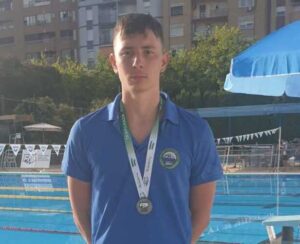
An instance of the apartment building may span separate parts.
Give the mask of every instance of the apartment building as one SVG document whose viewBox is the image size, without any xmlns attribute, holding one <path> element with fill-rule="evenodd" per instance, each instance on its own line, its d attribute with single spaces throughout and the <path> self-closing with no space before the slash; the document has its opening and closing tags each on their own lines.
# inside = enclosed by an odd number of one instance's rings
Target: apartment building
<svg viewBox="0 0 300 244">
<path fill-rule="evenodd" d="M 41 57 L 41 53 L 51 62 L 55 61 L 57 57 L 77 59 L 78 36 L 77 29 L 77 0 L 0 0 L 0 57 L 15 57 L 21 60 Z"/>
<path fill-rule="evenodd" d="M 273 0 L 270 25 L 271 27 L 271 31 L 279 28 L 289 23 L 300 19 L 300 0 L 277 0 L 275 1 Z"/>
<path fill-rule="evenodd" d="M 215 26 L 221 26 L 225 24 L 232 26 L 238 27 L 241 31 L 245 38 L 252 40 L 261 38 L 273 31 L 293 21 L 300 19 L 300 0 L 167 0 L 164 1 L 163 14 L 164 32 L 167 36 L 166 45 L 170 50 L 176 50 L 184 48 L 189 48 L 193 45 L 193 41 L 199 36 L 206 36 L 212 31 Z"/>
<path fill-rule="evenodd" d="M 119 16 L 130 13 L 149 13 L 160 21 L 162 17 L 161 8 L 162 1 L 152 0 L 79 0 L 78 6 L 79 36 L 79 46 L 80 62 L 89 66 L 93 66 L 97 60 L 97 55 L 101 54 L 106 55 L 112 51 L 112 32 L 117 20 Z"/>
<path fill-rule="evenodd" d="M 96 62 L 98 53 L 105 55 L 112 51 L 112 31 L 119 16 L 129 13 L 148 13 L 154 16 L 162 23 L 164 35 L 164 46 L 168 50 L 190 49 L 198 36 L 206 36 L 212 31 L 214 27 L 226 24 L 240 28 L 244 36 L 249 39 L 259 39 L 282 26 L 300 18 L 300 0 L 0 0 L 0 57 L 12 56 L 20 59 L 39 58 L 42 52 L 50 60 L 54 60 L 58 57 L 70 57 L 92 67 Z"/>
<path fill-rule="evenodd" d="M 228 6 L 226 0 L 165 0 L 163 3 L 163 26 L 165 37 L 165 47 L 173 52 L 182 49 L 187 49 L 191 48 L 195 39 L 199 36 L 205 36 L 210 33 L 214 26 L 219 25 L 224 25 L 228 20 Z"/>
</svg>

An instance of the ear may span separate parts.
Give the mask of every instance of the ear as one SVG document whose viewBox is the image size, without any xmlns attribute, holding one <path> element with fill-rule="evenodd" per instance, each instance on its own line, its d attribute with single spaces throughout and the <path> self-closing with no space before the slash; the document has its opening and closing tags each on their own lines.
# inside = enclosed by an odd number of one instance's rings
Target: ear
<svg viewBox="0 0 300 244">
<path fill-rule="evenodd" d="M 118 73 L 118 68 L 117 70 L 116 62 L 115 58 L 114 53 L 110 53 L 109 57 L 109 61 L 113 69 L 116 74 Z"/>
<path fill-rule="evenodd" d="M 165 51 L 164 52 L 162 58 L 162 59 L 161 73 L 163 73 L 166 69 L 170 59 L 169 53 Z"/>
</svg>

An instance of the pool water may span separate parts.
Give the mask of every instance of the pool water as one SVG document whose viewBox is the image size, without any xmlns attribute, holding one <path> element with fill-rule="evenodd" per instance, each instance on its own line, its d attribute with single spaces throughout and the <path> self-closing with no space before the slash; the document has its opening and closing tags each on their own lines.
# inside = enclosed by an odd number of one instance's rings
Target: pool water
<svg viewBox="0 0 300 244">
<path fill-rule="evenodd" d="M 84 243 L 75 226 L 72 217 L 70 205 L 69 201 L 65 176 L 52 174 L 26 174 L 0 174 L 0 235 L 1 243 L 20 243 L 24 244 L 41 243 L 53 243 L 58 244 L 62 243 L 79 244 Z"/>
<path fill-rule="evenodd" d="M 300 215 L 300 175 L 292 174 L 281 175 L 269 174 L 256 174 L 240 175 L 226 175 L 217 184 L 217 190 L 210 224 L 197 243 L 203 243 L 212 242 L 253 244 L 262 242 L 268 239 L 266 230 L 261 222 L 270 216 L 281 215 Z M 58 174 L 8 174 L 0 173 L 0 237 L 1 243 L 48 243 L 63 244 L 67 243 L 78 244 L 84 243 L 75 226 L 72 217 L 65 176 Z M 296 238 L 300 239 L 299 229 L 295 232 Z M 277 234 L 282 230 L 276 229 Z"/>
<path fill-rule="evenodd" d="M 201 238 L 202 241 L 253 244 L 262 242 L 268 239 L 267 233 L 262 221 L 271 216 L 282 215 L 300 215 L 300 175 L 255 174 L 247 175 L 225 175 L 224 178 L 217 183 L 217 190 L 210 224 Z M 299 228 L 295 230 L 296 238 L 300 239 Z M 281 229 L 275 228 L 277 234 L 281 233 Z"/>
</svg>

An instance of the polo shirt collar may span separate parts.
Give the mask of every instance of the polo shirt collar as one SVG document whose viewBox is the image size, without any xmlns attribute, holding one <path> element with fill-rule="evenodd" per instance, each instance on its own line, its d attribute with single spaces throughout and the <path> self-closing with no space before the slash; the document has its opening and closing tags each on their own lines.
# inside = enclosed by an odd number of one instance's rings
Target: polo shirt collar
<svg viewBox="0 0 300 244">
<path fill-rule="evenodd" d="M 161 92 L 161 96 L 164 100 L 165 101 L 164 106 L 164 111 L 163 120 L 168 120 L 173 123 L 177 125 L 179 121 L 178 117 L 178 113 L 176 105 L 172 102 L 167 94 L 163 92 Z M 115 98 L 113 102 L 108 105 L 107 108 L 108 112 L 107 121 L 112 121 L 119 120 L 119 106 L 121 98 L 121 93 L 119 93 Z"/>
</svg>

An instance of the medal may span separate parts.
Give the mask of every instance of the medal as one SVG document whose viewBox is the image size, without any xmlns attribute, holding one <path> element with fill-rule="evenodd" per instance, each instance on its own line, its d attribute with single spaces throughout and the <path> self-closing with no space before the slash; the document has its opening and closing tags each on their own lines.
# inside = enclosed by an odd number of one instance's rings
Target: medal
<svg viewBox="0 0 300 244">
<path fill-rule="evenodd" d="M 155 123 L 151 131 L 150 137 L 149 139 L 145 165 L 143 177 L 141 174 L 135 153 L 129 129 L 127 123 L 125 114 L 125 110 L 123 106 L 122 102 L 120 102 L 121 127 L 124 141 L 128 156 L 130 166 L 135 183 L 138 193 L 139 199 L 136 205 L 137 210 L 140 214 L 145 215 L 151 212 L 153 207 L 151 202 L 148 198 L 151 178 L 153 162 L 154 160 L 156 146 L 157 142 L 159 125 L 159 113 L 162 108 L 162 98 L 160 101 L 159 109 Z"/>
<path fill-rule="evenodd" d="M 137 210 L 140 214 L 144 215 L 149 214 L 152 210 L 152 205 L 151 201 L 147 198 L 140 198 L 136 205 Z"/>
</svg>

